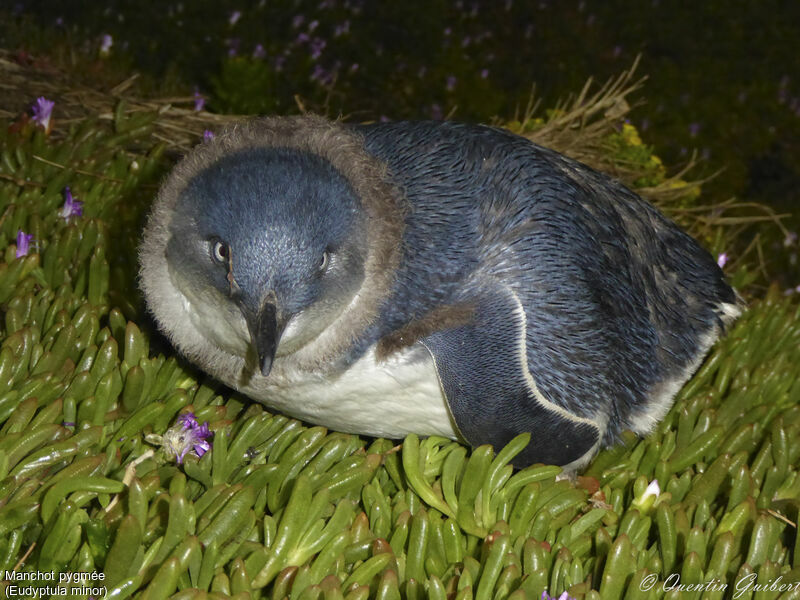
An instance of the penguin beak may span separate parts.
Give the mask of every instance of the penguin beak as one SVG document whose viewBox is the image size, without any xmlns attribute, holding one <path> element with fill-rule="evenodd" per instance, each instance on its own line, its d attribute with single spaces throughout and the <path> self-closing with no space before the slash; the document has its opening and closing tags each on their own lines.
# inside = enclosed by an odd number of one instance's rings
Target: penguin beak
<svg viewBox="0 0 800 600">
<path fill-rule="evenodd" d="M 262 304 L 260 309 L 253 319 L 247 319 L 253 343 L 256 349 L 260 369 L 263 376 L 268 376 L 271 371 L 279 340 L 287 323 L 281 317 L 274 299 L 274 295 L 270 294 L 268 298 Z"/>
</svg>

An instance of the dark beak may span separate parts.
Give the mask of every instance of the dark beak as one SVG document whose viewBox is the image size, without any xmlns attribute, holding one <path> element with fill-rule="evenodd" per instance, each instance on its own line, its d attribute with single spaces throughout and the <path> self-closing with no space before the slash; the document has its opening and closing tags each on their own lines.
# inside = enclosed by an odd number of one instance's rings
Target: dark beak
<svg viewBox="0 0 800 600">
<path fill-rule="evenodd" d="M 251 336 L 257 352 L 259 365 L 262 375 L 266 377 L 270 373 L 276 352 L 279 340 L 286 322 L 279 318 L 277 306 L 274 302 L 268 300 L 263 303 L 259 312 L 255 318 L 255 323 L 250 322 Z"/>
</svg>

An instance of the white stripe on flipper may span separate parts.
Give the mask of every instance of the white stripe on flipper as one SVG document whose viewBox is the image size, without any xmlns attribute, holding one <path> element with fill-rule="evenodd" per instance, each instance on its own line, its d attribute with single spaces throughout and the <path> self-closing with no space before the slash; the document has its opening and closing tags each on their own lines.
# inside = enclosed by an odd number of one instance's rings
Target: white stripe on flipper
<svg viewBox="0 0 800 600">
<path fill-rule="evenodd" d="M 499 285 L 511 295 L 515 304 L 514 312 L 519 319 L 521 326 L 517 351 L 520 362 L 526 382 L 536 401 L 547 410 L 555 413 L 564 418 L 577 423 L 588 424 L 598 430 L 598 441 L 591 449 L 575 460 L 562 467 L 566 471 L 576 470 L 581 468 L 589 462 L 601 445 L 608 422 L 608 415 L 598 415 L 596 420 L 576 416 L 560 406 L 548 400 L 540 391 L 528 367 L 527 352 L 527 317 L 521 302 L 516 293 L 507 285 L 500 283 Z"/>
</svg>

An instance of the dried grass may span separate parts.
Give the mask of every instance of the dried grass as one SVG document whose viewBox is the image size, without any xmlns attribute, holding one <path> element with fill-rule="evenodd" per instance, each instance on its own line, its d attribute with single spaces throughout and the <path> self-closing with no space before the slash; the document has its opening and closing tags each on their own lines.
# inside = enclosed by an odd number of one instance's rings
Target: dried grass
<svg viewBox="0 0 800 600">
<path fill-rule="evenodd" d="M 163 142 L 171 149 L 186 153 L 202 137 L 204 130 L 218 128 L 225 124 L 243 118 L 237 115 L 221 115 L 203 111 L 194 111 L 194 96 L 181 96 L 145 99 L 138 97 L 135 93 L 135 84 L 139 74 L 134 74 L 109 90 L 97 89 L 74 82 L 65 72 L 50 65 L 20 64 L 9 51 L 0 50 L 0 118 L 14 119 L 27 110 L 36 97 L 44 96 L 57 101 L 55 116 L 59 124 L 71 124 L 90 118 L 113 122 L 121 102 L 126 116 L 155 112 L 159 115 L 154 122 L 152 136 L 155 141 Z M 58 136 L 57 128 L 52 135 Z"/>
<path fill-rule="evenodd" d="M 542 101 L 533 94 L 523 114 L 514 120 L 519 123 L 517 132 L 538 144 L 555 150 L 611 175 L 630 186 L 643 175 L 641 165 L 623 161 L 608 148 L 608 139 L 611 134 L 620 130 L 629 113 L 639 102 L 630 103 L 629 97 L 643 87 L 647 77 L 634 78 L 639 62 L 638 56 L 631 67 L 607 81 L 594 91 L 595 83 L 591 77 L 577 95 L 571 95 L 556 104 L 542 124 L 537 126 Z M 694 152 L 686 165 L 658 185 L 651 187 L 639 187 L 636 191 L 663 207 L 671 205 L 691 194 L 710 178 L 691 180 L 685 178 L 698 164 Z"/>
</svg>

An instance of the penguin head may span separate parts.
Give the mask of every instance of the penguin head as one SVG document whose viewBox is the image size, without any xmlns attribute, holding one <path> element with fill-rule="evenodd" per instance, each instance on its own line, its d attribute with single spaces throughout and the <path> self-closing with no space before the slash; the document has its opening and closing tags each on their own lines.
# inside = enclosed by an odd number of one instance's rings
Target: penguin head
<svg viewBox="0 0 800 600">
<path fill-rule="evenodd" d="M 220 349 L 242 357 L 267 376 L 276 357 L 294 352 L 314 340 L 354 299 L 364 279 L 367 241 L 365 218 L 357 196 L 348 181 L 323 157 L 291 147 L 245 148 L 224 156 L 191 176 L 174 204 L 165 254 L 171 281 L 182 295 L 199 330 Z"/>
</svg>

